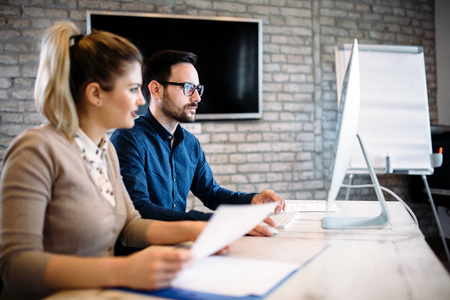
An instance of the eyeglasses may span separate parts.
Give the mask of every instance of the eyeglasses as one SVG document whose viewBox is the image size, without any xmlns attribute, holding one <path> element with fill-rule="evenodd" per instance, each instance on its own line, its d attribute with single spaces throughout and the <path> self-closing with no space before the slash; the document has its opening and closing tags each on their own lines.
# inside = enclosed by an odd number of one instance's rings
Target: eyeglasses
<svg viewBox="0 0 450 300">
<path fill-rule="evenodd" d="M 202 96 L 204 89 L 204 85 L 195 85 L 191 83 L 185 82 L 187 83 L 181 83 L 171 82 L 161 81 L 158 83 L 165 84 L 181 86 L 183 87 L 183 94 L 188 97 L 194 96 L 195 91 L 196 89 L 200 97 Z"/>
</svg>

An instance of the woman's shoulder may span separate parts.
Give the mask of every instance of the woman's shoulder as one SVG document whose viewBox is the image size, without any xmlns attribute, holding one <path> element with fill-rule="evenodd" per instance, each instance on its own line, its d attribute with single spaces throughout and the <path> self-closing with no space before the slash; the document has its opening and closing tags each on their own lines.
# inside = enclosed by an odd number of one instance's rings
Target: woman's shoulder
<svg viewBox="0 0 450 300">
<path fill-rule="evenodd" d="M 51 125 L 43 125 L 34 127 L 25 130 L 13 139 L 11 143 L 10 148 L 23 147 L 31 147 L 40 149 L 44 148 L 46 149 L 61 146 L 61 143 L 69 143 L 68 139 L 64 135 L 64 134 Z"/>
</svg>

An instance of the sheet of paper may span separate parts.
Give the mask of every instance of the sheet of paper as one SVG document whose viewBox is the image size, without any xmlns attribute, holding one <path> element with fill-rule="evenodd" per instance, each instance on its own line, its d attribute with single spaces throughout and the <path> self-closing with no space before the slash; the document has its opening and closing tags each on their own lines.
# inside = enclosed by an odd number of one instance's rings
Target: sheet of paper
<svg viewBox="0 0 450 300">
<path fill-rule="evenodd" d="M 256 296 L 261 296 L 266 294 L 276 285 L 300 267 L 298 264 L 283 262 L 263 260 L 227 257 L 225 256 L 210 256 L 194 262 L 194 265 L 183 270 L 172 283 L 172 287 L 194 291 L 238 297 L 242 297 L 251 295 Z"/>
<path fill-rule="evenodd" d="M 197 260 L 213 254 L 229 245 L 250 231 L 255 227 L 271 213 L 272 213 L 278 203 L 274 202 L 269 202 L 269 203 L 257 205 L 220 205 L 214 213 L 205 229 L 199 236 L 193 245 L 191 250 Z"/>
</svg>

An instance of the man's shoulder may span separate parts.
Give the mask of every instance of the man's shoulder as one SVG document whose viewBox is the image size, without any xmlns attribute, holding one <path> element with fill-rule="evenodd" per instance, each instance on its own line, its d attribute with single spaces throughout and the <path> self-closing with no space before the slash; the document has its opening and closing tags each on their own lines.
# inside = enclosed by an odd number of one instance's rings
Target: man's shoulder
<svg viewBox="0 0 450 300">
<path fill-rule="evenodd" d="M 183 138 L 185 143 L 194 144 L 201 148 L 200 142 L 196 136 L 187 130 L 185 129 L 181 126 L 181 127 L 183 134 Z"/>
</svg>

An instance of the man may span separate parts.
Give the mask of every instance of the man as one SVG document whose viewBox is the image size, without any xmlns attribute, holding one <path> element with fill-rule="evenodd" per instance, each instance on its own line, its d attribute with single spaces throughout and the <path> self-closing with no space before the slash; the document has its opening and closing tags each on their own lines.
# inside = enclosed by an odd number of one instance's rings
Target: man
<svg viewBox="0 0 450 300">
<path fill-rule="evenodd" d="M 144 218 L 173 221 L 178 220 L 208 220 L 212 214 L 193 210 L 186 212 L 186 199 L 190 191 L 203 202 L 205 206 L 213 210 L 221 204 L 260 204 L 269 201 L 279 201 L 276 212 L 285 208 L 284 199 L 271 190 L 266 189 L 259 194 L 251 194 L 230 191 L 219 186 L 214 179 L 212 171 L 197 138 L 180 126 L 180 122 L 194 122 L 196 118 L 196 111 L 205 87 L 199 84 L 198 74 L 194 66 L 197 59 L 196 54 L 170 50 L 165 50 L 154 54 L 146 63 L 143 69 L 143 93 L 149 104 L 149 112 L 137 119 L 133 128 L 128 130 L 116 130 L 110 139 L 118 152 L 123 180 L 134 204 Z M 272 236 L 266 227 L 258 226 L 250 234 Z M 271 219 L 266 219 L 266 224 L 275 225 Z"/>
</svg>

